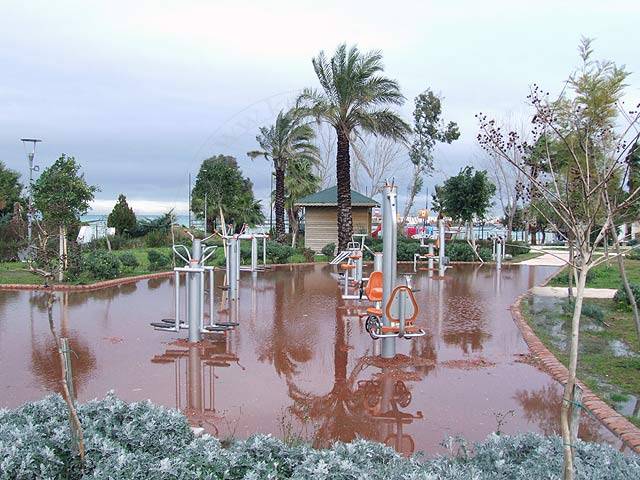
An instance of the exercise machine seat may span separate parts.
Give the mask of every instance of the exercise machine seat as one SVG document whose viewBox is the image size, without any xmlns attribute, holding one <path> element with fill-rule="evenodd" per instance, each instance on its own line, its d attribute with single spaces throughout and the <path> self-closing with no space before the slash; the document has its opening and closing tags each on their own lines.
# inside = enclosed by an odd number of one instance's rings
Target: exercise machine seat
<svg viewBox="0 0 640 480">
<path fill-rule="evenodd" d="M 377 302 L 381 302 L 383 297 L 383 276 L 382 272 L 375 271 L 370 274 L 369 279 L 365 288 L 365 294 L 370 301 Z"/>
</svg>

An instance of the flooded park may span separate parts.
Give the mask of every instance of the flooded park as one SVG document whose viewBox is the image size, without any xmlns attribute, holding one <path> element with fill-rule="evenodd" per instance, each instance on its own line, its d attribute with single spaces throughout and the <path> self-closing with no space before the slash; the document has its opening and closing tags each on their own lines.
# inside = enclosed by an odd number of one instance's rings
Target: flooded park
<svg viewBox="0 0 640 480">
<path fill-rule="evenodd" d="M 329 264 L 272 267 L 262 272 L 241 272 L 237 302 L 227 302 L 222 275 L 216 274 L 215 302 L 218 318 L 240 324 L 234 329 L 204 334 L 201 343 L 188 343 L 181 333 L 154 330 L 149 324 L 174 317 L 174 279 L 168 276 L 85 292 L 0 291 L 0 407 L 14 407 L 60 391 L 60 363 L 50 321 L 58 334 L 68 338 L 73 354 L 73 383 L 80 402 L 103 397 L 110 390 L 125 401 L 146 400 L 183 411 L 190 423 L 222 439 L 245 438 L 255 433 L 269 433 L 281 438 L 297 437 L 318 447 L 359 438 L 381 441 L 405 455 L 420 451 L 429 455 L 444 451 L 444 437 L 459 435 L 474 442 L 497 430 L 506 433 L 533 431 L 548 435 L 558 432 L 562 386 L 530 360 L 527 347 L 508 309 L 517 297 L 555 272 L 558 267 L 524 266 L 454 265 L 443 278 L 421 270 L 413 278 L 413 289 L 420 309 L 416 324 L 428 334 L 411 340 L 396 338 L 397 356 L 391 360 L 380 358 L 378 342 L 365 331 L 361 303 L 344 299 Z M 619 448 L 621 442 L 592 416 L 583 415 L 579 436 L 585 440 L 610 443 Z M 46 305 L 55 297 L 50 319 Z M 410 266 L 399 264 L 399 274 Z"/>
</svg>

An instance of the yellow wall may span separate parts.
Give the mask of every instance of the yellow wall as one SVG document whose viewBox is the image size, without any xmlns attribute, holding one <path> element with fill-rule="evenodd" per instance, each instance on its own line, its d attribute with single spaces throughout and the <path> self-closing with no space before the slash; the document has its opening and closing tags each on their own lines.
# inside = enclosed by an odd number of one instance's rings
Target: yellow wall
<svg viewBox="0 0 640 480">
<path fill-rule="evenodd" d="M 305 247 L 319 252 L 326 245 L 330 243 L 338 244 L 337 233 L 337 207 L 305 207 Z M 367 207 L 354 207 L 352 210 L 352 215 L 354 227 L 354 233 L 370 233 L 371 229 L 371 209 Z"/>
</svg>

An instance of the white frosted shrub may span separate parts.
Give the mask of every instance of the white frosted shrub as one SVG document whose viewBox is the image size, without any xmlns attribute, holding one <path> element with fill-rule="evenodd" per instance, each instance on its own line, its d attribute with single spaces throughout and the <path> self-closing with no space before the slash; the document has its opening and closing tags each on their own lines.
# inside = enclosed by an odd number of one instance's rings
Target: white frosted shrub
<svg viewBox="0 0 640 480">
<path fill-rule="evenodd" d="M 157 480 L 218 479 L 286 479 L 340 480 L 353 479 L 392 480 L 509 480 L 557 479 L 561 477 L 562 459 L 561 440 L 557 437 L 545 437 L 534 434 L 507 436 L 490 435 L 485 441 L 470 447 L 460 440 L 449 441 L 458 454 L 430 459 L 402 457 L 385 445 L 360 439 L 347 444 L 337 443 L 330 449 L 317 450 L 305 445 L 290 446 L 269 435 L 257 435 L 225 448 L 212 436 L 194 437 L 184 416 L 178 411 L 157 406 L 149 402 L 126 403 L 109 394 L 105 399 L 92 401 L 79 406 L 79 416 L 83 427 L 86 452 L 85 464 L 81 465 L 73 452 L 66 408 L 60 396 L 51 396 L 12 410 L 0 410 L 0 479 L 136 479 Z M 577 480 L 619 480 L 640 478 L 640 461 L 637 455 L 623 455 L 606 445 L 578 442 L 576 453 Z"/>
</svg>

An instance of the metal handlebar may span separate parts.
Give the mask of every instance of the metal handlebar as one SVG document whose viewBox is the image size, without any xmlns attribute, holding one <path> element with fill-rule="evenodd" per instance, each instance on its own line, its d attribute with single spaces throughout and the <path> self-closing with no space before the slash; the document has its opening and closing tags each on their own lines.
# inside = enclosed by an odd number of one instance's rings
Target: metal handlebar
<svg viewBox="0 0 640 480">
<path fill-rule="evenodd" d="M 201 261 L 200 260 L 201 265 L 204 265 L 207 259 L 209 259 L 213 254 L 217 248 L 217 246 L 205 246 L 203 250 Z"/>
<path fill-rule="evenodd" d="M 191 256 L 188 248 L 184 245 L 173 245 L 172 249 L 174 253 L 188 264 L 191 260 Z M 178 251 L 180 247 L 182 247 L 186 253 L 186 254 L 188 258 L 186 258 Z"/>
</svg>

